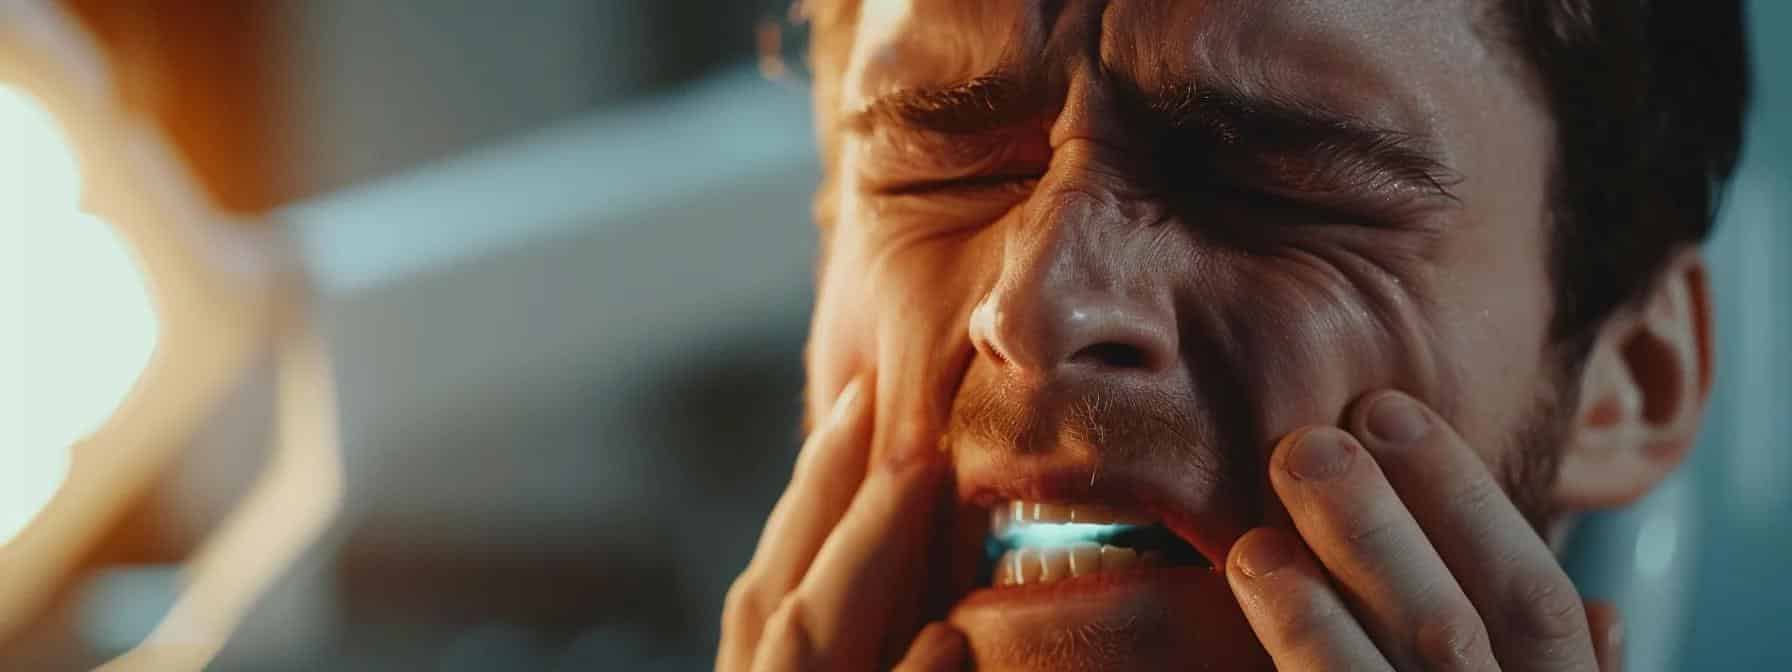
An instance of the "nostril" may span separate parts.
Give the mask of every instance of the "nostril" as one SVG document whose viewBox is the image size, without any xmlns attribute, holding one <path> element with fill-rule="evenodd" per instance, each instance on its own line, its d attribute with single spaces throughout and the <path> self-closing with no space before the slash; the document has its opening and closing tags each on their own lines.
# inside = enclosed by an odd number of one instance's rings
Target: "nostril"
<svg viewBox="0 0 1792 672">
<path fill-rule="evenodd" d="M 1126 369 L 1134 369 L 1147 368 L 1150 364 L 1146 352 L 1141 348 L 1123 343 L 1111 342 L 1103 342 L 1084 347 L 1072 356 L 1071 361 L 1081 363 L 1091 364 L 1105 368 Z"/>
</svg>

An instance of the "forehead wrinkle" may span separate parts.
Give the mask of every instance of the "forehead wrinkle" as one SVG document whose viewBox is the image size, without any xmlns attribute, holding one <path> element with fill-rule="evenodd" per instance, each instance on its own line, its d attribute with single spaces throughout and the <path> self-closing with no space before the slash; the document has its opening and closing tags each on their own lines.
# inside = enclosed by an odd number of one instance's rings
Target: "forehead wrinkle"
<svg viewBox="0 0 1792 672">
<path fill-rule="evenodd" d="M 1184 29 L 1199 12 L 1195 2 L 1162 3 L 1144 3 L 1119 0 L 1109 6 L 1102 21 L 1102 28 L 1098 37 L 1097 64 L 1105 74 L 1114 76 L 1143 91 L 1152 92 L 1166 89 L 1176 64 L 1188 61 L 1193 55 L 1190 49 L 1161 38 L 1165 36 L 1194 35 L 1200 28 Z M 1151 35 L 1149 39 L 1137 39 L 1141 35 Z"/>
<path fill-rule="evenodd" d="M 1166 3 L 1116 1 L 1101 38 L 1101 66 L 1110 77 L 1147 98 L 1168 99 L 1203 86 L 1218 86 L 1248 97 L 1284 101 L 1339 117 L 1353 118 L 1420 138 L 1437 137 L 1436 111 L 1427 93 L 1402 87 L 1402 63 L 1391 61 L 1377 43 L 1391 19 L 1372 12 L 1301 0 L 1268 3 L 1251 0 L 1206 0 Z M 1423 4 L 1397 0 L 1387 7 L 1407 22 L 1429 20 L 1418 14 Z M 1394 52 L 1410 53 L 1412 45 Z"/>
<path fill-rule="evenodd" d="M 996 0 L 988 2 L 967 2 L 963 0 L 868 0 L 856 32 L 856 38 L 846 77 L 846 95 L 841 105 L 849 110 L 864 106 L 865 101 L 905 89 L 943 87 L 997 74 L 1025 74 L 1044 61 L 1043 53 L 1053 18 L 1063 3 L 1059 0 Z"/>
</svg>

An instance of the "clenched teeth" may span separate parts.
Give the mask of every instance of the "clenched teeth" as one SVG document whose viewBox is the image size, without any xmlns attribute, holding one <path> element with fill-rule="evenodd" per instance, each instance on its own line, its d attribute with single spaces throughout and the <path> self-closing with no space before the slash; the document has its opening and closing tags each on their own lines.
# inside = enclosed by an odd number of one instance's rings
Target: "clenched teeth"
<svg viewBox="0 0 1792 672">
<path fill-rule="evenodd" d="M 1049 523 L 1060 524 L 1069 523 L 1103 525 L 1147 525 L 1155 521 L 1147 517 L 1101 506 L 1084 504 L 1069 505 L 1022 501 L 1009 501 L 992 509 L 991 531 L 999 535 L 1012 525 L 1036 523 Z"/>
<path fill-rule="evenodd" d="M 993 578 L 996 586 L 1005 586 L 1050 583 L 1069 578 L 1142 566 L 1157 566 L 1162 560 L 1152 551 L 1141 555 L 1133 549 L 1085 542 L 1060 547 L 1042 548 L 1026 547 L 1005 552 L 996 564 Z"/>
</svg>

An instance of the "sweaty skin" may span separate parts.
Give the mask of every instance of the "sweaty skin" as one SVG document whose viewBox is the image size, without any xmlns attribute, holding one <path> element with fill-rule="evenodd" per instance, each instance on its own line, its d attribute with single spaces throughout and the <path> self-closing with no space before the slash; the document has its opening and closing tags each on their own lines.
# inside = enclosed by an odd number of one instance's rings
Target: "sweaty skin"
<svg viewBox="0 0 1792 672">
<path fill-rule="evenodd" d="M 1589 669 L 1601 639 L 1537 531 L 1565 501 L 1587 502 L 1555 482 L 1554 460 L 1582 416 L 1579 394 L 1546 337 L 1552 305 L 1545 196 L 1554 131 L 1522 68 L 1499 42 L 1483 4 L 1469 0 L 1089 2 L 867 0 L 818 104 L 831 174 L 819 208 L 825 249 L 809 358 L 812 418 L 825 418 L 851 380 L 865 380 L 867 424 L 830 495 L 804 494 L 803 467 L 778 511 L 813 506 L 808 515 L 775 513 L 754 562 L 732 593 L 719 668 L 747 670 L 757 641 L 776 642 L 785 665 L 849 670 L 899 658 L 922 620 L 946 617 L 915 645 L 956 651 L 981 669 L 1373 669 L 1456 662 L 1509 669 Z M 1094 502 L 1148 510 L 1223 569 L 1181 572 L 1116 599 L 1017 599 L 1014 591 L 978 589 L 968 579 L 989 505 L 1008 500 Z M 873 568 L 920 591 L 876 594 L 897 601 L 871 634 L 850 635 L 824 607 L 824 584 L 870 586 L 844 577 Z M 1390 397 L 1424 420 L 1419 437 L 1394 442 L 1371 431 L 1370 410 Z M 867 550 L 852 559 L 817 548 L 834 524 Z M 1667 309 L 1702 319 L 1702 283 Z M 796 519 L 807 541 L 772 551 Z M 1678 266 L 1690 278 L 1701 268 L 1694 253 Z M 911 484 L 881 494 L 888 478 Z"/>
<path fill-rule="evenodd" d="M 1024 124 L 973 140 L 886 126 L 845 135 L 811 363 L 821 400 L 840 375 L 877 363 L 880 453 L 952 427 L 973 400 L 990 399 L 1012 419 L 1006 436 L 954 431 L 950 448 L 966 498 L 1005 487 L 1022 473 L 1064 471 L 1141 479 L 1176 497 L 1185 529 L 1206 556 L 1223 559 L 1232 541 L 1278 506 L 1265 490 L 1263 463 L 1276 438 L 1304 425 L 1337 423 L 1349 401 L 1376 388 L 1406 389 L 1440 407 L 1492 464 L 1553 381 L 1541 371 L 1550 298 L 1544 270 L 1543 171 L 1507 168 L 1545 165 L 1550 126 L 1510 66 L 1486 47 L 1466 3 L 1346 2 L 1069 3 L 1054 14 L 1038 3 L 969 3 L 941 0 L 868 5 L 859 41 L 847 68 L 840 110 L 858 110 L 890 91 L 950 85 L 998 71 L 1042 80 L 1041 102 Z M 1204 185 L 1207 158 L 1165 151 L 1160 122 L 1138 120 L 1123 98 L 1130 89 L 1155 102 L 1209 82 L 1364 119 L 1423 141 L 1448 165 L 1451 197 L 1374 190 L 1348 178 L 1316 188 L 1341 194 L 1295 194 L 1296 185 L 1247 173 L 1246 159 L 1217 159 L 1238 190 L 1186 196 Z M 1024 621 L 1010 607 L 1000 619 L 962 610 L 955 618 L 975 642 L 1021 641 L 984 647 L 1035 665 L 1039 651 L 1062 648 L 1050 633 L 1071 632 L 1052 609 Z M 888 184 L 1007 172 L 1028 178 L 991 188 L 888 193 Z M 1077 407 L 1102 407 L 1102 445 L 1058 430 Z M 1143 352 L 1140 366 L 1107 367 L 1079 350 L 1111 342 Z M 1212 648 L 1195 634 L 1163 632 L 1164 642 L 1128 646 L 1175 657 L 1177 644 Z M 1224 601 L 1224 584 L 1218 580 L 1185 598 L 1204 605 Z M 879 323 L 860 325 L 864 305 L 880 306 Z"/>
</svg>

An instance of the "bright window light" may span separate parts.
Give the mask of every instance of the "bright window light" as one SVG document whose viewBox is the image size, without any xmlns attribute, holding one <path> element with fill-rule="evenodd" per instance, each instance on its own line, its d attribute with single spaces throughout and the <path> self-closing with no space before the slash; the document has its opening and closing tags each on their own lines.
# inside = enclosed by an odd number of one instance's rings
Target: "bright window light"
<svg viewBox="0 0 1792 672">
<path fill-rule="evenodd" d="M 68 138 L 49 111 L 35 99 L 0 84 L 0 545 L 12 540 L 48 504 L 68 474 L 71 445 L 99 429 L 118 408 L 145 369 L 157 344 L 158 322 L 145 279 L 135 259 L 110 225 L 79 210 L 82 178 Z"/>
</svg>

